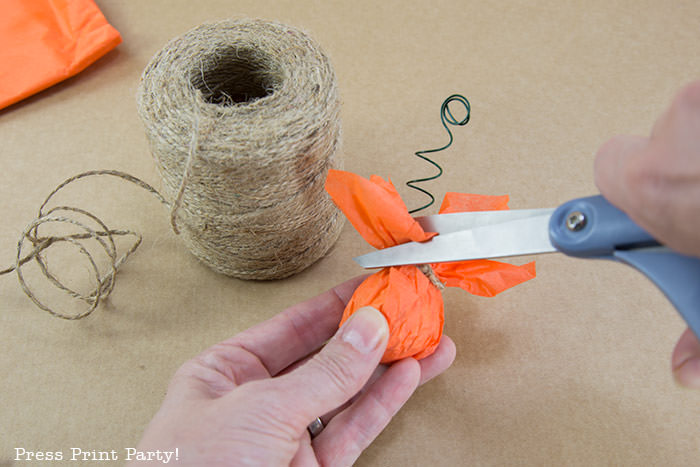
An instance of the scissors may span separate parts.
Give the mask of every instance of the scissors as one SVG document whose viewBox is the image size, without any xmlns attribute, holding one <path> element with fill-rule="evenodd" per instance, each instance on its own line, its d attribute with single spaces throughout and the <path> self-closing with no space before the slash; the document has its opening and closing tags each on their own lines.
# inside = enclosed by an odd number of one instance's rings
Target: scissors
<svg viewBox="0 0 700 467">
<path fill-rule="evenodd" d="M 470 260 L 560 252 L 576 258 L 593 258 L 613 260 L 632 266 L 648 277 L 666 296 L 696 335 L 700 339 L 700 259 L 680 254 L 663 245 L 600 195 L 572 200 L 552 209 L 534 209 L 453 213 L 415 218 L 426 232 L 439 232 L 437 236 L 425 242 L 411 242 L 356 257 L 355 261 L 365 268 Z"/>
</svg>

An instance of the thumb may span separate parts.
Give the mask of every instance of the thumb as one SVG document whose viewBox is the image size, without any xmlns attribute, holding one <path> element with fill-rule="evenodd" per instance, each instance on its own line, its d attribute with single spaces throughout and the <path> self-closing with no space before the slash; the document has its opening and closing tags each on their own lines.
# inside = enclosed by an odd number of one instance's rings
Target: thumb
<svg viewBox="0 0 700 467">
<path fill-rule="evenodd" d="M 389 330 L 385 317 L 377 310 L 371 307 L 365 307 L 357 310 L 340 329 L 321 351 L 303 365 L 289 373 L 273 379 L 278 388 L 284 391 L 287 407 L 291 407 L 294 413 L 288 414 L 297 428 L 303 429 L 314 419 L 342 405 L 360 391 L 378 365 L 387 345 Z"/>
<path fill-rule="evenodd" d="M 639 162 L 639 155 L 649 142 L 647 138 L 632 136 L 618 136 L 611 139 L 601 146 L 596 155 L 594 166 L 594 176 L 595 182 L 601 193 L 606 199 L 619 208 L 626 211 L 632 208 L 636 207 L 634 201 L 637 196 L 635 192 L 638 188 L 634 170 Z"/>
<path fill-rule="evenodd" d="M 687 329 L 679 340 L 672 357 L 672 363 L 673 373 L 677 382 L 683 386 L 690 388 L 700 389 L 700 343 L 691 330 Z"/>
</svg>

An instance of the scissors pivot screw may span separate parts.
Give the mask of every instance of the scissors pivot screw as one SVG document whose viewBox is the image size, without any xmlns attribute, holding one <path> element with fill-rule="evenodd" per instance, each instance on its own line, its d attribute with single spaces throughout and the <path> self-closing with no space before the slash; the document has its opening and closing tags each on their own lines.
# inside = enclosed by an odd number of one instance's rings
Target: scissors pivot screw
<svg viewBox="0 0 700 467">
<path fill-rule="evenodd" d="M 585 226 L 587 221 L 585 215 L 579 211 L 575 211 L 570 213 L 567 217 L 566 222 L 566 227 L 571 231 L 576 232 L 582 230 Z"/>
</svg>

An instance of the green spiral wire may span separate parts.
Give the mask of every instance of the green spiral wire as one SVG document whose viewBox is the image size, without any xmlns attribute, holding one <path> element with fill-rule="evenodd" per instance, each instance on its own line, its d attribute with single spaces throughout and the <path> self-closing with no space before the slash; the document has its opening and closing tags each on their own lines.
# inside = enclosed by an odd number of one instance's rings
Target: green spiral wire
<svg viewBox="0 0 700 467">
<path fill-rule="evenodd" d="M 438 173 L 432 176 L 408 181 L 406 185 L 427 195 L 430 199 L 428 203 L 418 208 L 409 211 L 410 214 L 420 211 L 429 207 L 435 202 L 435 197 L 428 191 L 416 185 L 417 184 L 437 179 L 443 174 L 443 170 L 441 166 L 433 160 L 427 156 L 427 154 L 436 153 L 444 150 L 450 147 L 453 142 L 453 135 L 448 125 L 459 126 L 464 126 L 469 122 L 471 109 L 469 101 L 463 96 L 459 94 L 452 94 L 442 103 L 440 113 L 442 124 L 449 136 L 449 142 L 445 145 L 438 148 L 418 151 L 413 154 L 418 157 L 428 162 L 438 169 Z M 466 116 L 461 120 L 456 119 L 449 107 L 450 102 L 459 102 L 466 108 Z"/>
</svg>

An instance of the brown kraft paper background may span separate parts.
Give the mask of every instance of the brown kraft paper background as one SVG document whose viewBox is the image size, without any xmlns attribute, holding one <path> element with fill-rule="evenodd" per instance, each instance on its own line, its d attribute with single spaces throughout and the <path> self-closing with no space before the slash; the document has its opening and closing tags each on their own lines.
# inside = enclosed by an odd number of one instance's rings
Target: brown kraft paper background
<svg viewBox="0 0 700 467">
<path fill-rule="evenodd" d="M 510 208 L 552 207 L 576 197 L 594 194 L 593 160 L 598 147 L 614 134 L 647 134 L 680 86 L 700 77 L 700 4 L 696 1 L 549 1 L 313 2 L 153 0 L 138 2 L 98 0 L 99 7 L 124 38 L 124 43 L 78 76 L 0 112 L 0 213 L 0 267 L 13 264 L 17 240 L 45 197 L 60 181 L 85 170 L 104 168 L 120 169 L 161 187 L 136 110 L 135 91 L 145 64 L 168 40 L 205 21 L 244 17 L 276 20 L 309 31 L 333 61 L 342 97 L 343 151 L 346 169 L 364 176 L 375 174 L 391 178 L 410 208 L 423 202 L 421 195 L 405 187 L 404 181 L 433 174 L 431 166 L 413 156 L 414 151 L 442 146 L 447 138 L 439 118 L 440 103 L 453 92 L 465 95 L 472 104 L 471 123 L 455 130 L 453 148 L 436 156 L 446 175 L 425 185 L 440 201 L 446 191 L 511 195 Z M 612 262 L 575 260 L 558 254 L 537 257 L 537 278 L 493 298 L 478 298 L 456 288 L 445 291 L 445 332 L 457 343 L 458 355 L 451 369 L 421 388 L 356 464 L 363 466 L 440 465 L 660 465 L 687 466 L 700 464 L 700 393 L 678 388 L 670 374 L 670 353 L 685 325 L 662 294 L 636 270 Z M 304 272 L 283 281 L 247 282 L 216 274 L 193 257 L 170 230 L 168 212 L 148 194 L 123 182 L 99 179 L 74 185 L 60 199 L 98 211 L 109 224 L 141 231 L 145 242 L 117 276 L 116 291 L 89 318 L 75 322 L 59 320 L 36 308 L 24 294 L 13 275 L 0 277 L 0 465 L 36 465 L 40 462 L 14 461 L 16 447 L 32 451 L 62 451 L 69 460 L 72 448 L 117 452 L 123 464 L 126 448 L 134 447 L 162 400 L 170 378 L 179 365 L 202 350 L 364 271 L 351 258 L 372 250 L 348 223 L 331 253 Z M 90 279 L 87 267 L 67 257 L 68 277 L 76 283 Z"/>
</svg>

